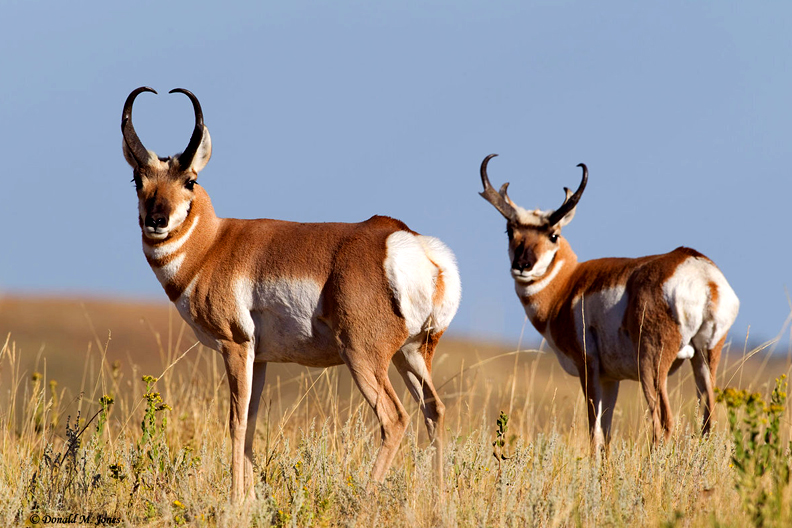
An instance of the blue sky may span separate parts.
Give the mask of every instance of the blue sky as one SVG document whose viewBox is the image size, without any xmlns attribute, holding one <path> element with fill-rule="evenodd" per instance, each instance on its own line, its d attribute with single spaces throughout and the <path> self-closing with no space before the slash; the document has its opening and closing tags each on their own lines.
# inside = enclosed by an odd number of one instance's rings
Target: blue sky
<svg viewBox="0 0 792 528">
<path fill-rule="evenodd" d="M 574 220 L 563 232 L 581 259 L 663 253 L 683 244 L 697 249 L 717 262 L 743 302 L 731 335 L 740 348 L 750 327 L 751 339 L 770 339 L 780 331 L 790 310 L 786 291 L 792 271 L 788 234 L 790 181 L 789 124 L 792 120 L 792 4 L 785 2 L 425 2 L 301 1 L 279 2 L 49 2 L 5 0 L 0 19 L 0 153 L 1 291 L 166 299 L 142 254 L 131 173 L 121 154 L 120 113 L 126 95 L 141 84 L 154 87 L 161 95 L 143 94 L 135 106 L 135 124 L 144 145 L 166 156 L 185 148 L 194 122 L 187 97 L 166 94 L 173 87 L 189 88 L 200 98 L 213 140 L 213 158 L 200 177 L 220 216 L 278 218 L 303 221 L 360 221 L 376 213 L 400 218 L 416 231 L 440 237 L 457 253 L 463 282 L 463 302 L 452 327 L 453 333 L 516 342 L 525 320 L 510 279 L 503 218 L 479 196 L 478 163 L 492 151 L 501 155 L 489 165 L 493 184 L 511 181 L 510 196 L 523 207 L 556 208 L 563 199 L 562 187 L 579 183 L 577 163 L 586 162 L 591 178 Z M 528 327 L 527 340 L 538 335 Z"/>
</svg>

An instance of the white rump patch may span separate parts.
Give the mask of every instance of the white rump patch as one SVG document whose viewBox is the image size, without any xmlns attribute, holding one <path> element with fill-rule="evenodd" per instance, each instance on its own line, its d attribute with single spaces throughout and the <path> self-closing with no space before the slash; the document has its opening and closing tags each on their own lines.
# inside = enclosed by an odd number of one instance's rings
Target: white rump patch
<svg viewBox="0 0 792 528">
<path fill-rule="evenodd" d="M 680 264 L 669 279 L 663 285 L 663 294 L 679 326 L 683 348 L 692 343 L 695 348 L 710 349 L 725 336 L 736 317 L 739 307 L 739 301 L 723 275 L 717 267 L 706 259 L 691 257 Z M 714 284 L 717 291 L 717 299 L 714 303 L 710 292 L 710 283 Z"/>
<path fill-rule="evenodd" d="M 416 236 L 405 231 L 396 231 L 387 238 L 386 247 L 385 271 L 410 335 L 416 335 L 427 327 L 434 326 L 434 330 L 445 330 L 456 312 L 461 295 L 461 283 L 453 254 L 444 244 L 434 237 Z M 437 278 L 441 271 L 445 294 L 437 307 L 432 304 Z"/>
<path fill-rule="evenodd" d="M 458 309 L 461 298 L 461 282 L 455 256 L 451 250 L 441 241 L 437 238 L 429 236 L 416 236 L 423 246 L 427 256 L 440 270 L 444 289 L 443 296 L 438 305 L 434 306 L 432 316 L 434 321 L 432 325 L 438 330 L 445 330 L 450 324 Z"/>
<path fill-rule="evenodd" d="M 683 344 L 688 344 L 692 338 L 698 331 L 702 324 L 709 296 L 708 277 L 708 263 L 695 258 L 689 258 L 680 264 L 672 275 L 663 285 L 663 294 L 679 326 Z"/>
</svg>

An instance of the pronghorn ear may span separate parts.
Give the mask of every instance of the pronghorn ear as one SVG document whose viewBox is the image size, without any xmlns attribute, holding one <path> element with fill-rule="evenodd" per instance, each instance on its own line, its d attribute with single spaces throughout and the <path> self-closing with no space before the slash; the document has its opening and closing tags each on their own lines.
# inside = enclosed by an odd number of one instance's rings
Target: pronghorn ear
<svg viewBox="0 0 792 528">
<path fill-rule="evenodd" d="M 191 170 L 197 174 L 206 166 L 211 157 L 212 147 L 210 135 L 206 126 L 204 126 L 202 137 L 200 144 L 198 147 L 188 170 Z"/>
<path fill-rule="evenodd" d="M 139 168 L 138 164 L 127 145 L 125 140 L 122 139 L 122 148 L 124 157 L 129 165 L 134 169 L 138 169 Z"/>
<path fill-rule="evenodd" d="M 136 170 L 142 167 L 141 165 L 135 157 L 132 151 L 127 144 L 125 140 L 122 139 L 122 146 L 123 154 L 127 162 L 132 168 Z"/>
<path fill-rule="evenodd" d="M 563 227 L 569 223 L 574 217 L 576 210 L 576 205 L 563 217 L 557 222 L 558 227 Z M 564 187 L 565 195 L 565 199 L 564 203 L 569 200 L 573 193 L 569 188 Z"/>
</svg>

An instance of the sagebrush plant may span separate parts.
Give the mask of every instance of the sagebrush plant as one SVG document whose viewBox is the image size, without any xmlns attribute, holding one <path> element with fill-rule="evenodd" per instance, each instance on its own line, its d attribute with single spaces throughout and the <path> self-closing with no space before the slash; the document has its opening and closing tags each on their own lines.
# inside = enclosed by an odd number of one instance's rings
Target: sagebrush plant
<svg viewBox="0 0 792 528">
<path fill-rule="evenodd" d="M 505 412 L 501 411 L 496 423 L 496 436 L 494 442 L 492 443 L 493 449 L 493 457 L 497 460 L 498 466 L 498 473 L 501 473 L 501 462 L 510 458 L 506 453 L 506 447 L 508 428 L 508 416 Z"/>
<path fill-rule="evenodd" d="M 127 381 L 120 368 L 103 365 L 91 384 L 108 390 L 74 392 L 61 381 L 56 394 L 44 373 L 35 381 L 20 374 L 6 385 L 0 417 L 0 526 L 24 525 L 32 514 L 87 513 L 110 515 L 129 525 L 191 526 L 742 526 L 753 522 L 735 485 L 734 436 L 724 423 L 705 440 L 699 438 L 690 395 L 679 394 L 678 433 L 668 442 L 650 450 L 646 417 L 629 406 L 629 386 L 625 386 L 617 412 L 623 413 L 608 455 L 598 465 L 590 456 L 584 402 L 574 381 L 546 370 L 536 376 L 537 356 L 503 374 L 488 366 L 475 376 L 475 366 L 450 379 L 443 390 L 447 406 L 443 486 L 435 481 L 432 465 L 434 449 L 428 446 L 419 409 L 412 403 L 406 407 L 412 423 L 383 485 L 372 485 L 369 475 L 380 439 L 376 418 L 348 380 L 343 382 L 339 370 L 304 370 L 294 379 L 271 378 L 264 394 L 255 447 L 256 499 L 237 505 L 230 504 L 230 442 L 228 430 L 228 393 L 220 362 L 214 351 L 197 351 L 177 365 L 166 359 L 161 376 L 133 376 Z M 783 403 L 781 387 L 767 408 L 777 416 L 779 445 L 789 445 L 789 410 L 771 407 Z M 18 356 L 0 352 L 0 373 L 18 372 Z M 766 524 L 781 524 L 788 516 L 765 509 Z M 552 388 L 569 382 L 575 397 L 557 396 Z M 782 510 L 791 506 L 788 487 L 777 497 Z M 289 384 L 297 395 L 292 401 L 280 393 Z M 634 402 L 643 401 L 636 385 Z M 455 351 L 439 348 L 441 354 Z"/>
<path fill-rule="evenodd" d="M 784 441 L 781 432 L 787 398 L 788 382 L 783 374 L 776 382 L 768 403 L 763 399 L 760 393 L 730 388 L 718 392 L 717 399 L 726 405 L 729 427 L 733 442 L 731 465 L 735 468 L 734 485 L 741 496 L 744 507 L 754 525 L 759 527 L 781 525 L 788 525 L 792 518 L 792 514 L 789 510 L 788 494 L 792 464 L 792 441 Z"/>
</svg>

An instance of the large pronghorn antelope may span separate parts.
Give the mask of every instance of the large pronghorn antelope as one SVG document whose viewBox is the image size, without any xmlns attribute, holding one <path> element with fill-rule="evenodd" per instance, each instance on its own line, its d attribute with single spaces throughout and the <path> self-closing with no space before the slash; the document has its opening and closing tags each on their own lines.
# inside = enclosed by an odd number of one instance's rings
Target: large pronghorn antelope
<svg viewBox="0 0 792 528">
<path fill-rule="evenodd" d="M 511 270 L 517 294 L 529 319 L 555 352 L 562 367 L 569 374 L 579 377 L 587 403 L 589 428 L 593 446 L 597 452 L 610 440 L 611 423 L 620 380 L 640 380 L 652 417 L 654 442 L 671 435 L 673 418 L 667 390 L 667 377 L 677 369 L 686 358 L 691 360 L 698 393 L 704 404 L 703 433 L 708 432 L 714 404 L 714 377 L 727 332 L 737 316 L 739 301 L 723 275 L 711 260 L 694 250 L 682 246 L 669 253 L 637 258 L 607 258 L 580 262 L 560 232 L 572 219 L 587 182 L 588 172 L 584 164 L 581 184 L 574 194 L 565 187 L 566 198 L 556 211 L 526 210 L 516 205 L 507 194 L 508 182 L 495 192 L 488 179 L 487 166 L 493 154 L 483 160 L 480 170 L 484 191 L 480 194 L 506 218 Z"/>
<path fill-rule="evenodd" d="M 198 99 L 188 90 L 174 89 L 190 98 L 195 112 L 195 129 L 184 153 L 163 159 L 144 147 L 133 128 L 131 114 L 134 100 L 141 92 L 157 92 L 145 86 L 131 92 L 124 105 L 122 119 L 123 153 L 133 170 L 145 256 L 168 296 L 202 343 L 223 355 L 230 388 L 230 430 L 232 442 L 232 498 L 254 495 L 252 450 L 257 414 L 268 362 L 293 362 L 318 368 L 346 364 L 364 397 L 373 408 L 381 425 L 382 442 L 371 473 L 373 481 L 382 481 L 394 457 L 409 419 L 388 377 L 388 365 L 392 361 L 422 410 L 429 434 L 436 447 L 436 468 L 442 478 L 442 440 L 444 409 L 431 379 L 431 364 L 436 345 L 457 311 L 462 289 L 453 253 L 438 239 L 417 234 L 400 221 L 378 215 L 360 223 L 299 223 L 268 219 L 244 220 L 217 217 L 207 194 L 195 179 L 211 157 L 211 142 Z"/>
</svg>

